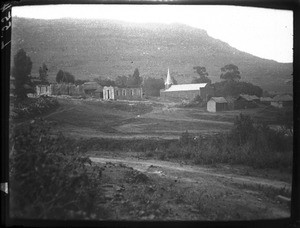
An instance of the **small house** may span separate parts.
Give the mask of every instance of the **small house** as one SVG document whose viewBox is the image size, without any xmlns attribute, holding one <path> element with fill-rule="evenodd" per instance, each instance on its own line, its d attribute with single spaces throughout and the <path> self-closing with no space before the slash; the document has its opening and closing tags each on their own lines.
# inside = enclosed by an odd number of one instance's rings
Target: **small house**
<svg viewBox="0 0 300 228">
<path fill-rule="evenodd" d="M 99 90 L 97 91 L 102 90 L 102 86 L 100 85 L 96 82 L 86 82 L 82 84 L 83 89 L 84 93 L 88 95 L 95 96 L 95 92 L 97 89 Z"/>
<path fill-rule="evenodd" d="M 276 95 L 273 99 L 271 103 L 271 105 L 278 108 L 289 107 L 293 106 L 293 98 L 292 96 L 287 94 L 282 94 L 284 95 Z"/>
<path fill-rule="evenodd" d="M 260 101 L 261 104 L 270 105 L 273 100 L 271 97 L 262 97 L 261 96 Z"/>
<path fill-rule="evenodd" d="M 209 112 L 213 112 L 224 111 L 228 110 L 228 103 L 224 97 L 211 97 L 211 98 L 207 103 L 207 111 Z"/>
<path fill-rule="evenodd" d="M 253 95 L 242 94 L 238 96 L 238 97 L 235 101 L 234 108 L 237 109 L 241 109 L 256 108 L 260 100 L 257 96 Z"/>
</svg>

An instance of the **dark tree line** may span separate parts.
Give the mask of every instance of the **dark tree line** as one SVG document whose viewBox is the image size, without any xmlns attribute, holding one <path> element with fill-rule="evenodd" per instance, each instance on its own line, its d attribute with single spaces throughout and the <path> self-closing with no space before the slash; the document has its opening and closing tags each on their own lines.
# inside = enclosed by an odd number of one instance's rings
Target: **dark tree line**
<svg viewBox="0 0 300 228">
<path fill-rule="evenodd" d="M 70 73 L 66 71 L 60 70 L 59 71 L 56 76 L 56 82 L 59 83 L 75 83 L 75 79 L 74 75 L 73 75 Z"/>
<path fill-rule="evenodd" d="M 21 100 L 27 97 L 27 94 L 32 87 L 33 85 L 31 80 L 31 76 L 32 62 L 30 58 L 23 49 L 20 49 L 16 54 L 14 57 L 14 65 L 12 69 L 12 76 L 14 79 L 14 87 L 15 85 L 14 94 L 15 94 L 17 99 Z"/>
<path fill-rule="evenodd" d="M 263 95 L 263 90 L 259 87 L 247 82 L 240 82 L 241 77 L 240 72 L 237 66 L 233 64 L 228 64 L 221 68 L 221 72 L 220 77 L 223 81 L 211 84 L 215 91 L 215 96 L 236 96 L 240 94 L 246 94 L 259 96 L 259 97 Z M 205 67 L 201 66 L 192 67 L 195 71 L 199 76 L 199 77 L 193 79 L 191 83 L 211 83 L 211 81 L 208 77 L 209 74 L 207 72 Z"/>
</svg>

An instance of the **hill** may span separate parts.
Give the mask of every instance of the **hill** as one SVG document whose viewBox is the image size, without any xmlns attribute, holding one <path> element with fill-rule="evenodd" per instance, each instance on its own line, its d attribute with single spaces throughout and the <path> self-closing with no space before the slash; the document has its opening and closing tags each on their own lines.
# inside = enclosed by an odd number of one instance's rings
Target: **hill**
<svg viewBox="0 0 300 228">
<path fill-rule="evenodd" d="M 270 60 L 262 59 L 236 49 L 224 42 L 210 37 L 205 30 L 198 29 L 180 24 L 139 24 L 105 20 L 84 20 L 64 19 L 48 20 L 20 18 L 14 17 L 12 31 L 12 57 L 20 47 L 25 50 L 33 62 L 32 75 L 38 75 L 38 70 L 44 61 L 49 69 L 50 78 L 54 80 L 56 73 L 61 69 L 68 71 L 75 75 L 76 79 L 92 79 L 99 76 L 113 79 L 118 76 L 132 74 L 135 68 L 139 68 L 141 76 L 158 78 L 165 77 L 168 66 L 171 73 L 179 83 L 189 83 L 195 75 L 193 66 L 205 66 L 213 82 L 220 80 L 220 68 L 227 64 L 232 63 L 238 66 L 241 72 L 242 80 L 258 85 L 267 90 L 291 92 L 292 86 L 284 83 L 291 78 L 292 70 L 292 63 L 280 63 Z"/>
</svg>

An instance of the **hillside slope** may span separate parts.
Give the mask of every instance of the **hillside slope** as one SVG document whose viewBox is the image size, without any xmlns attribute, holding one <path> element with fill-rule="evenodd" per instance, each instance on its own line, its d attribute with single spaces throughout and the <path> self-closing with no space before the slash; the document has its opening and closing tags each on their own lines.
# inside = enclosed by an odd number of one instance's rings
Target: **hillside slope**
<svg viewBox="0 0 300 228">
<path fill-rule="evenodd" d="M 291 79 L 292 69 L 292 63 L 279 63 L 274 61 L 262 59 L 236 49 L 221 41 L 208 36 L 206 31 L 179 24 L 149 24 L 145 25 L 115 21 L 101 20 L 80 20 L 66 19 L 48 20 L 17 18 L 13 18 L 12 37 L 12 57 L 20 47 L 25 50 L 33 62 L 32 75 L 38 75 L 38 69 L 44 61 L 49 69 L 50 78 L 54 80 L 56 74 L 61 68 L 74 74 L 77 79 L 91 79 L 99 76 L 113 78 L 122 75 L 132 74 L 135 68 L 139 68 L 141 76 L 149 76 L 158 78 L 165 77 L 168 66 L 171 73 L 179 83 L 189 83 L 195 75 L 193 66 L 205 66 L 212 80 L 219 81 L 220 68 L 227 64 L 232 63 L 238 66 L 242 75 L 242 80 L 251 82 L 268 90 L 291 91 L 291 86 L 284 83 L 286 79 Z"/>
</svg>

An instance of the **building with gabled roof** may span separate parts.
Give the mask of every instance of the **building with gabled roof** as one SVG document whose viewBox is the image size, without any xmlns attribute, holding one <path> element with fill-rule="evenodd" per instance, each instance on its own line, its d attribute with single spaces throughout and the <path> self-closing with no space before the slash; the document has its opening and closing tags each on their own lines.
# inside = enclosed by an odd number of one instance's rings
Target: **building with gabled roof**
<svg viewBox="0 0 300 228">
<path fill-rule="evenodd" d="M 237 98 L 234 103 L 234 109 L 241 109 L 256 108 L 260 102 L 260 98 L 255 95 L 241 94 L 237 97 Z"/>
<path fill-rule="evenodd" d="M 208 83 L 187 84 L 184 84 L 174 85 L 174 83 L 168 69 L 167 77 L 165 83 L 165 89 L 160 91 L 160 96 L 163 98 L 172 98 L 182 100 L 193 100 L 195 97 L 199 96 L 203 99 L 207 101 L 208 97 L 213 95 L 213 90 Z"/>
<path fill-rule="evenodd" d="M 228 110 L 228 104 L 227 100 L 223 97 L 211 97 L 209 101 L 207 103 L 207 111 L 209 112 L 213 112 L 224 111 Z"/>
<path fill-rule="evenodd" d="M 266 105 L 270 105 L 273 100 L 271 97 L 260 97 L 260 101 L 261 103 Z"/>
<path fill-rule="evenodd" d="M 293 106 L 293 97 L 291 95 L 287 94 L 283 94 L 279 95 L 276 95 L 271 102 L 271 105 L 278 108 L 289 107 Z"/>
</svg>

